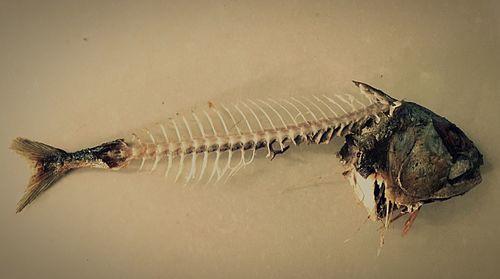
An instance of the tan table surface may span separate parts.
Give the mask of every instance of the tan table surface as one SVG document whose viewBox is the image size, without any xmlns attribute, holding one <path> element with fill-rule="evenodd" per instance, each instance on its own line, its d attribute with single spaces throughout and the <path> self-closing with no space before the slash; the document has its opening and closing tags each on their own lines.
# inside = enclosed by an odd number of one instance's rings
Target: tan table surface
<svg viewBox="0 0 500 279">
<path fill-rule="evenodd" d="M 195 1 L 82 1 L 78 3 L 45 1 L 0 1 L 0 178 L 0 277 L 7 278 L 492 278 L 500 272 L 499 180 L 500 144 L 500 26 L 498 1 L 447 1 L 404 3 L 400 1 L 285 1 L 279 2 Z M 415 101 L 450 119 L 467 132 L 484 154 L 483 183 L 465 196 L 425 206 L 407 238 L 400 238 L 401 220 L 386 235 L 386 244 L 377 258 L 378 224 L 365 221 L 366 211 L 356 203 L 351 188 L 341 175 L 342 169 L 335 155 L 342 141 L 326 146 L 303 147 L 271 162 L 262 157 L 227 183 L 214 186 L 187 187 L 165 182 L 162 176 L 91 171 L 75 172 L 62 180 L 19 215 L 14 208 L 31 174 L 25 161 L 7 148 L 14 137 L 22 136 L 70 150 L 91 146 L 168 117 L 212 100 L 291 94 L 312 94 L 316 92 L 354 92 L 350 79 L 366 81 L 400 98 Z"/>
</svg>

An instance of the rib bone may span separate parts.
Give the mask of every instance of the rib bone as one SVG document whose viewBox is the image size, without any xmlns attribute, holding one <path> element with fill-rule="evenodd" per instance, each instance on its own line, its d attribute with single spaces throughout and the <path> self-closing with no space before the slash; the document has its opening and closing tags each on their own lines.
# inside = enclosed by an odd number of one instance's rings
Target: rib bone
<svg viewBox="0 0 500 279">
<path fill-rule="evenodd" d="M 175 119 L 170 119 L 169 129 L 158 123 L 164 139 L 158 140 L 152 132 L 145 130 L 152 142 L 144 142 L 134 133 L 132 143 L 132 159 L 140 160 L 139 170 L 143 168 L 147 159 L 154 160 L 151 171 L 155 170 L 162 159 L 166 157 L 167 167 L 164 175 L 167 177 L 174 163 L 178 164 L 175 180 L 180 178 L 184 170 L 184 162 L 187 156 L 191 156 L 191 167 L 185 178 L 186 182 L 202 180 L 206 171 L 210 154 L 215 153 L 211 172 L 207 181 L 217 181 L 224 177 L 229 178 L 254 160 L 257 149 L 267 148 L 267 157 L 271 158 L 286 151 L 289 143 L 297 144 L 308 143 L 328 143 L 333 136 L 341 136 L 351 132 L 358 122 L 366 121 L 371 118 L 376 121 L 382 113 L 389 114 L 399 105 L 398 101 L 377 90 L 355 81 L 360 90 L 360 94 L 367 98 L 368 102 L 362 102 L 350 95 L 316 96 L 275 100 L 271 98 L 244 101 L 228 106 L 221 105 L 220 110 L 211 105 L 211 109 L 218 119 L 216 127 L 213 117 L 207 111 L 203 111 L 206 117 L 203 122 L 193 111 L 192 116 L 198 129 L 193 131 L 186 117 L 181 117 L 188 136 L 183 136 Z M 221 166 L 221 155 L 227 153 L 227 161 Z M 167 130 L 174 131 L 177 137 L 169 137 Z M 211 132 L 205 130 L 204 123 L 209 125 Z M 197 160 L 200 154 L 203 153 L 203 160 Z M 279 147 L 273 148 L 275 142 Z M 197 171 L 201 163 L 199 175 Z M 245 151 L 251 152 L 250 157 Z M 239 159 L 234 155 L 239 153 Z M 333 107 L 339 108 L 340 112 Z"/>
</svg>

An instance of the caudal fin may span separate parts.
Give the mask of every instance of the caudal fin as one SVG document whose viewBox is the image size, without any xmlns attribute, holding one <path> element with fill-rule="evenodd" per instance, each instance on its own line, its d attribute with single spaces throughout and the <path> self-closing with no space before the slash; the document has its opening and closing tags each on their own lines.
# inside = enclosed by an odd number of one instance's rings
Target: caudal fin
<svg viewBox="0 0 500 279">
<path fill-rule="evenodd" d="M 62 163 L 64 159 L 69 154 L 64 151 L 39 142 L 32 141 L 24 138 L 16 138 L 12 143 L 11 148 L 31 161 L 34 172 L 30 179 L 24 194 L 18 203 L 16 212 L 20 212 L 25 207 L 39 196 L 43 192 L 46 190 L 55 182 L 70 170 L 69 168 L 64 168 Z"/>
</svg>

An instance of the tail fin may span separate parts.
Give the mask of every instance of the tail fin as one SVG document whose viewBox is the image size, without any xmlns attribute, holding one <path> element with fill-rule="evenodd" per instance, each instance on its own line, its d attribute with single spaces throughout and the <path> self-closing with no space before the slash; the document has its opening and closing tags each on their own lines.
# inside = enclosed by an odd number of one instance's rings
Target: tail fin
<svg viewBox="0 0 500 279">
<path fill-rule="evenodd" d="M 69 155 L 64 151 L 45 144 L 22 138 L 16 138 L 12 143 L 11 148 L 31 161 L 32 161 L 34 172 L 31 178 L 23 196 L 17 204 L 17 214 L 25 207 L 39 196 L 43 192 L 48 189 L 51 185 L 68 172 L 71 168 L 64 168 L 62 164 L 63 160 Z"/>
</svg>

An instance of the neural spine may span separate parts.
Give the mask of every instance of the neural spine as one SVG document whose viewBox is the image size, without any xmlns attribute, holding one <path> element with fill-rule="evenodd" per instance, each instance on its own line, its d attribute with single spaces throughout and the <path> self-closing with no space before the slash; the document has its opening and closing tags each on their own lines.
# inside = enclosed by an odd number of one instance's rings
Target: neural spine
<svg viewBox="0 0 500 279">
<path fill-rule="evenodd" d="M 244 101 L 230 106 L 220 105 L 220 109 L 211 104 L 210 113 L 203 110 L 203 118 L 193 112 L 189 122 L 185 116 L 170 120 L 169 130 L 162 124 L 158 124 L 161 133 L 156 133 L 164 139 L 158 140 L 150 130 L 146 130 L 147 142 L 135 135 L 129 144 L 132 151 L 131 160 L 140 160 L 139 169 L 143 169 L 146 161 L 152 161 L 151 171 L 156 170 L 161 162 L 166 162 L 165 176 L 169 176 L 173 165 L 177 163 L 176 181 L 187 171 L 185 178 L 186 182 L 194 180 L 201 181 L 206 175 L 209 155 L 214 153 L 212 167 L 207 177 L 207 181 L 218 180 L 225 176 L 229 177 L 245 166 L 252 162 L 258 149 L 266 148 L 268 159 L 288 150 L 290 144 L 313 143 L 317 144 L 328 143 L 335 136 L 342 136 L 373 118 L 378 119 L 380 115 L 389 113 L 394 104 L 390 98 L 373 92 L 363 84 L 357 83 L 361 92 L 368 100 L 367 105 L 351 95 L 341 95 L 306 98 L 295 98 L 276 100 L 272 99 L 264 100 L 259 99 Z M 222 154 L 226 155 L 225 162 L 221 163 Z"/>
</svg>

